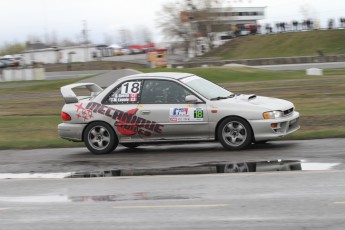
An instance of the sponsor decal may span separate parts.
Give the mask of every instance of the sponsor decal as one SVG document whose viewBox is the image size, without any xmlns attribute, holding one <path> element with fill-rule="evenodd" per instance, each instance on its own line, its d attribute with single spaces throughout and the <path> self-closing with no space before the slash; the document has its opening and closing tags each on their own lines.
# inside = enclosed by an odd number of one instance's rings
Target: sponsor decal
<svg viewBox="0 0 345 230">
<path fill-rule="evenodd" d="M 161 134 L 164 126 L 154 121 L 152 121 L 136 116 L 137 108 L 132 109 L 126 112 L 116 109 L 94 102 L 89 102 L 86 107 L 86 110 L 90 110 L 94 113 L 103 115 L 111 118 L 115 121 L 114 126 L 117 127 L 118 132 L 123 135 L 130 136 L 136 134 L 146 136 L 150 136 L 154 133 Z"/>
<path fill-rule="evenodd" d="M 203 109 L 201 108 L 197 108 L 193 111 L 194 119 L 199 119 L 203 120 Z"/>
<path fill-rule="evenodd" d="M 203 121 L 203 108 L 170 108 L 169 121 L 172 122 L 176 122 L 195 121 Z"/>
<path fill-rule="evenodd" d="M 138 100 L 138 93 L 126 93 L 124 94 L 117 94 L 113 95 L 110 99 L 109 97 L 109 102 L 113 103 L 122 102 L 137 102 Z"/>
<path fill-rule="evenodd" d="M 132 93 L 130 94 L 129 95 L 129 101 L 134 102 L 138 101 L 138 94 L 136 93 L 137 94 Z"/>
<path fill-rule="evenodd" d="M 175 116 L 189 116 L 187 115 L 188 113 L 188 108 L 173 108 L 172 111 L 172 115 Z"/>
</svg>

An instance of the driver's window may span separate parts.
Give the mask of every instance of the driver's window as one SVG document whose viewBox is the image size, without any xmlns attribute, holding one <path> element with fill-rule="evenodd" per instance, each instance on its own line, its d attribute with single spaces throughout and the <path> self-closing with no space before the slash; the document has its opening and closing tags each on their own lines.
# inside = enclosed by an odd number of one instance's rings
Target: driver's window
<svg viewBox="0 0 345 230">
<path fill-rule="evenodd" d="M 188 90 L 182 86 L 175 82 L 166 80 L 145 80 L 142 90 L 141 99 L 141 104 L 186 104 L 185 97 L 188 95 L 192 95 L 192 93 Z"/>
<path fill-rule="evenodd" d="M 142 81 L 141 81 L 135 80 L 137 81 L 128 81 L 123 83 L 115 88 L 115 90 L 110 94 L 105 102 L 107 104 L 138 104 L 140 100 L 140 95 L 142 88 Z"/>
</svg>

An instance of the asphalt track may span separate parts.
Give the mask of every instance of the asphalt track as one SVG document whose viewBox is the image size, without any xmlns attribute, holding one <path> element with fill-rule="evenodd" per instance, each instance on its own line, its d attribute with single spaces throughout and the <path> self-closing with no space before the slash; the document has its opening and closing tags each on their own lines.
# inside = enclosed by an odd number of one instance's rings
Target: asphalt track
<svg viewBox="0 0 345 230">
<path fill-rule="evenodd" d="M 301 160 L 307 163 L 334 163 L 325 171 L 306 171 L 262 172 L 156 176 L 133 176 L 92 178 L 44 179 L 0 179 L 0 229 L 15 230 L 95 229 L 158 230 L 193 229 L 197 230 L 208 229 L 240 229 L 273 230 L 320 229 L 343 230 L 345 226 L 345 192 L 344 188 L 345 164 L 345 140 L 340 139 L 331 139 L 296 141 L 276 141 L 261 145 L 252 145 L 249 149 L 242 151 L 226 151 L 217 143 L 201 143 L 177 145 L 148 145 L 132 150 L 120 146 L 111 154 L 99 156 L 93 155 L 84 148 L 20 150 L 0 150 L 0 175 L 7 173 L 17 174 L 24 173 L 45 173 L 112 170 L 117 169 L 145 169 L 162 168 L 168 170 L 173 167 L 202 165 L 206 163 L 246 162 L 282 160 Z"/>
<path fill-rule="evenodd" d="M 32 179 L 0 180 L 0 229 L 13 230 L 56 230 L 73 229 L 93 230 L 98 229 L 107 230 L 117 229 L 160 230 L 165 229 L 169 230 L 184 229 L 207 230 L 211 229 L 268 230 L 282 229 L 287 230 L 313 230 L 317 229 L 340 230 L 345 229 L 345 209 L 344 170 L 304 172 L 300 171 L 288 172 L 191 175 L 183 176 L 151 176 L 108 178 L 70 179 Z"/>
</svg>

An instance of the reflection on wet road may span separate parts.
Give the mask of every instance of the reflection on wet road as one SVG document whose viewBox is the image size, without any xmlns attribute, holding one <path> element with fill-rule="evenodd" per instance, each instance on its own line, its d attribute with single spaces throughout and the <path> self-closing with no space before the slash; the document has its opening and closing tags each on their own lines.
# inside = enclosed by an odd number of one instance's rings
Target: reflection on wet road
<svg viewBox="0 0 345 230">
<path fill-rule="evenodd" d="M 179 175 L 202 174 L 227 173 L 236 173 L 259 172 L 282 171 L 320 170 L 329 170 L 340 164 L 337 163 L 306 163 L 301 161 L 291 160 L 275 160 L 271 161 L 247 162 L 236 162 L 214 163 L 208 163 L 192 166 L 185 166 L 166 168 L 140 169 L 118 169 L 102 171 L 87 171 L 64 173 L 35 173 L 9 174 L 11 173 L 0 174 L 0 179 L 4 179 L 47 178 L 53 179 L 60 178 L 83 178 L 106 177 L 116 177 L 137 176 L 160 175 Z"/>
<path fill-rule="evenodd" d="M 228 151 L 223 149 L 219 143 L 202 143 L 171 145 L 155 145 L 141 146 L 136 149 L 129 149 L 121 146 L 112 154 L 98 156 L 90 154 L 85 148 L 18 150 L 0 150 L 0 179 L 13 178 L 54 178 L 77 177 L 102 177 L 125 176 L 158 175 L 195 174 L 233 172 L 285 171 L 290 170 L 325 170 L 329 169 L 338 170 L 345 169 L 345 161 L 344 154 L 345 142 L 340 138 L 338 139 L 308 140 L 302 141 L 277 141 L 266 144 L 254 145 L 243 151 Z"/>
<path fill-rule="evenodd" d="M 155 201 L 162 200 L 184 200 L 192 198 L 190 197 L 186 197 L 174 195 L 160 195 L 152 193 L 142 192 L 138 192 L 131 194 L 109 195 L 86 195 L 78 196 L 56 195 L 51 195 L 29 196 L 5 197 L 0 197 L 0 202 L 21 203 L 55 203 L 78 202 L 109 202 L 130 201 L 140 201 L 157 200 Z"/>
</svg>

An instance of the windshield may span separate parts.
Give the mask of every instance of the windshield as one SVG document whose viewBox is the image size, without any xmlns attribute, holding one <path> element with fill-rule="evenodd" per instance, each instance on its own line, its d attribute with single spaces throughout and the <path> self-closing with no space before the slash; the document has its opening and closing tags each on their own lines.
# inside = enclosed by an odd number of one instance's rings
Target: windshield
<svg viewBox="0 0 345 230">
<path fill-rule="evenodd" d="M 233 94 L 229 91 L 207 80 L 197 76 L 191 76 L 181 80 L 181 81 L 206 98 L 210 100 L 216 98 L 226 98 Z"/>
</svg>

